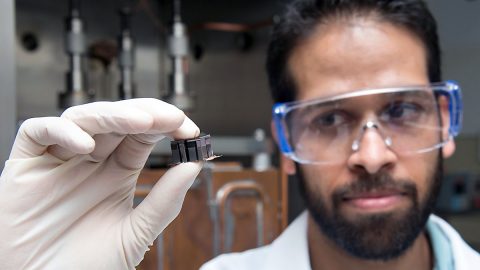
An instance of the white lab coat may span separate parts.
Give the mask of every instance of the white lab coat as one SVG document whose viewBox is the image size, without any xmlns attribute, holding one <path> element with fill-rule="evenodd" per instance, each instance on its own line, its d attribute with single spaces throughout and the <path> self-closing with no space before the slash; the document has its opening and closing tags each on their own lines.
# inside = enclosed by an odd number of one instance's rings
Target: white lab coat
<svg viewBox="0 0 480 270">
<path fill-rule="evenodd" d="M 239 253 L 225 254 L 213 259 L 202 266 L 200 270 L 278 270 L 282 269 L 311 270 L 308 252 L 307 237 L 307 212 L 304 212 L 276 239 L 269 245 Z M 458 233 L 448 224 L 443 220 L 436 216 L 432 215 L 429 221 L 440 228 L 450 242 L 452 247 L 455 270 L 480 270 L 480 254 L 467 245 Z"/>
</svg>

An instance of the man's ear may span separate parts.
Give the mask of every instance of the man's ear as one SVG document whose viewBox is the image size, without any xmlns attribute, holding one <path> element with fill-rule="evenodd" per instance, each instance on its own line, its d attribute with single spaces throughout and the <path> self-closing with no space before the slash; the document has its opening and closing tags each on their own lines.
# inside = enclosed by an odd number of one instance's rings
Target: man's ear
<svg viewBox="0 0 480 270">
<path fill-rule="evenodd" d="M 452 156 L 455 151 L 455 142 L 452 137 L 452 139 L 445 144 L 442 149 L 442 153 L 444 158 L 448 158 Z"/>
<path fill-rule="evenodd" d="M 442 148 L 442 153 L 444 158 L 448 158 L 453 155 L 454 151 L 455 153 L 455 147 L 456 149 L 455 143 L 453 138 L 451 138 Z"/>
<path fill-rule="evenodd" d="M 280 162 L 282 170 L 288 175 L 294 175 L 296 172 L 294 161 L 285 156 L 286 155 L 281 154 L 281 160 Z M 279 145 L 278 137 L 273 119 L 271 122 L 270 129 L 271 127 L 271 132 L 277 146 Z"/>
</svg>

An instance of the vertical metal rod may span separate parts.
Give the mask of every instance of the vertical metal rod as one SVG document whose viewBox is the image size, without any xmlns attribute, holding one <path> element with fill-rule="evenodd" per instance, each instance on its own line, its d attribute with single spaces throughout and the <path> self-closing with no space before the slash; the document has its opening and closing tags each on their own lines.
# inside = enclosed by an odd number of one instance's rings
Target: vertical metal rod
<svg viewBox="0 0 480 270">
<path fill-rule="evenodd" d="M 69 58 L 69 69 L 66 74 L 66 88 L 63 93 L 60 93 L 58 107 L 64 109 L 73 106 L 93 101 L 93 94 L 88 88 L 83 65 L 83 59 L 86 49 L 83 23 L 80 15 L 80 0 L 69 0 L 69 6 L 68 15 L 65 22 L 66 23 L 65 32 L 65 50 Z"/>
<path fill-rule="evenodd" d="M 130 99 L 135 97 L 135 85 L 133 79 L 134 61 L 135 63 L 134 55 L 135 43 L 131 31 L 131 10 L 127 7 L 123 7 L 119 12 L 121 24 L 121 31 L 118 37 L 118 46 L 119 50 L 118 57 L 118 64 L 120 71 L 120 83 L 118 87 L 120 99 Z"/>
<path fill-rule="evenodd" d="M 220 254 L 220 248 L 219 244 L 220 240 L 220 228 L 218 212 L 218 206 L 216 203 L 216 199 L 214 195 L 213 186 L 213 169 L 211 163 L 206 163 L 202 171 L 203 178 L 206 183 L 207 193 L 207 204 L 209 208 L 209 212 L 213 225 L 213 229 L 212 242 L 213 240 L 212 251 L 213 255 L 216 256 Z"/>
<path fill-rule="evenodd" d="M 264 243 L 264 219 L 263 221 L 264 215 L 264 205 L 262 200 L 261 199 L 257 199 L 256 209 L 256 213 L 257 233 L 257 247 L 259 247 L 263 245 Z"/>
<path fill-rule="evenodd" d="M 163 270 L 164 268 L 164 241 L 163 232 L 157 237 L 156 242 L 157 240 L 157 269 L 159 270 Z"/>
<path fill-rule="evenodd" d="M 190 92 L 188 82 L 189 74 L 188 57 L 189 41 L 185 24 L 182 22 L 181 13 L 181 4 L 180 0 L 173 0 L 172 5 L 172 22 L 167 42 L 167 47 L 170 59 L 171 59 L 171 72 L 169 75 L 168 91 L 164 97 L 166 101 L 180 108 L 180 109 L 188 111 L 193 110 L 194 106 L 194 100 L 193 96 Z"/>
</svg>

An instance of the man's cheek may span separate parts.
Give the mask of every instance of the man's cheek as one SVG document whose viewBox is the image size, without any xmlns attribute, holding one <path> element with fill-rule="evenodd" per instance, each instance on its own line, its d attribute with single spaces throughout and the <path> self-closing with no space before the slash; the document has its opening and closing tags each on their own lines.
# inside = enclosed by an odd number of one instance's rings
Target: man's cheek
<svg viewBox="0 0 480 270">
<path fill-rule="evenodd" d="M 320 203 L 330 211 L 333 207 L 333 199 L 332 197 L 333 193 L 338 186 L 337 176 L 332 175 L 332 171 L 334 171 L 334 168 L 323 168 L 323 170 L 314 170 L 317 168 L 314 166 L 307 166 L 307 167 L 302 169 L 302 170 L 306 184 L 307 194 L 308 192 L 311 201 L 316 203 Z"/>
<path fill-rule="evenodd" d="M 412 163 L 410 167 L 410 171 L 413 174 L 409 177 L 414 181 L 417 191 L 417 196 L 416 200 L 422 204 L 424 204 L 431 194 L 430 193 L 434 192 L 436 182 L 440 179 L 436 179 L 437 171 L 441 169 L 441 165 L 438 165 L 437 155 L 432 153 L 425 156 L 422 160 L 418 160 Z"/>
<path fill-rule="evenodd" d="M 307 186 L 308 189 L 307 192 L 309 194 L 310 200 L 312 203 L 316 204 L 317 207 L 321 207 L 323 208 L 330 213 L 332 212 L 333 206 L 332 193 L 329 193 L 322 189 L 322 187 L 318 185 Z"/>
</svg>

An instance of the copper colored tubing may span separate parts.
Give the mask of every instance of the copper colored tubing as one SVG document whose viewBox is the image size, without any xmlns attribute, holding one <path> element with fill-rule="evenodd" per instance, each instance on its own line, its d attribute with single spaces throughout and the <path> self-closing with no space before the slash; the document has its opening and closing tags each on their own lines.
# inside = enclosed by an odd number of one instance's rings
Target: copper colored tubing
<svg viewBox="0 0 480 270">
<path fill-rule="evenodd" d="M 250 24 L 229 23 L 221 22 L 208 22 L 192 25 L 189 29 L 191 30 L 189 31 L 204 30 L 224 31 L 227 32 L 245 32 L 269 26 L 273 24 L 273 19 L 266 20 Z"/>
</svg>

